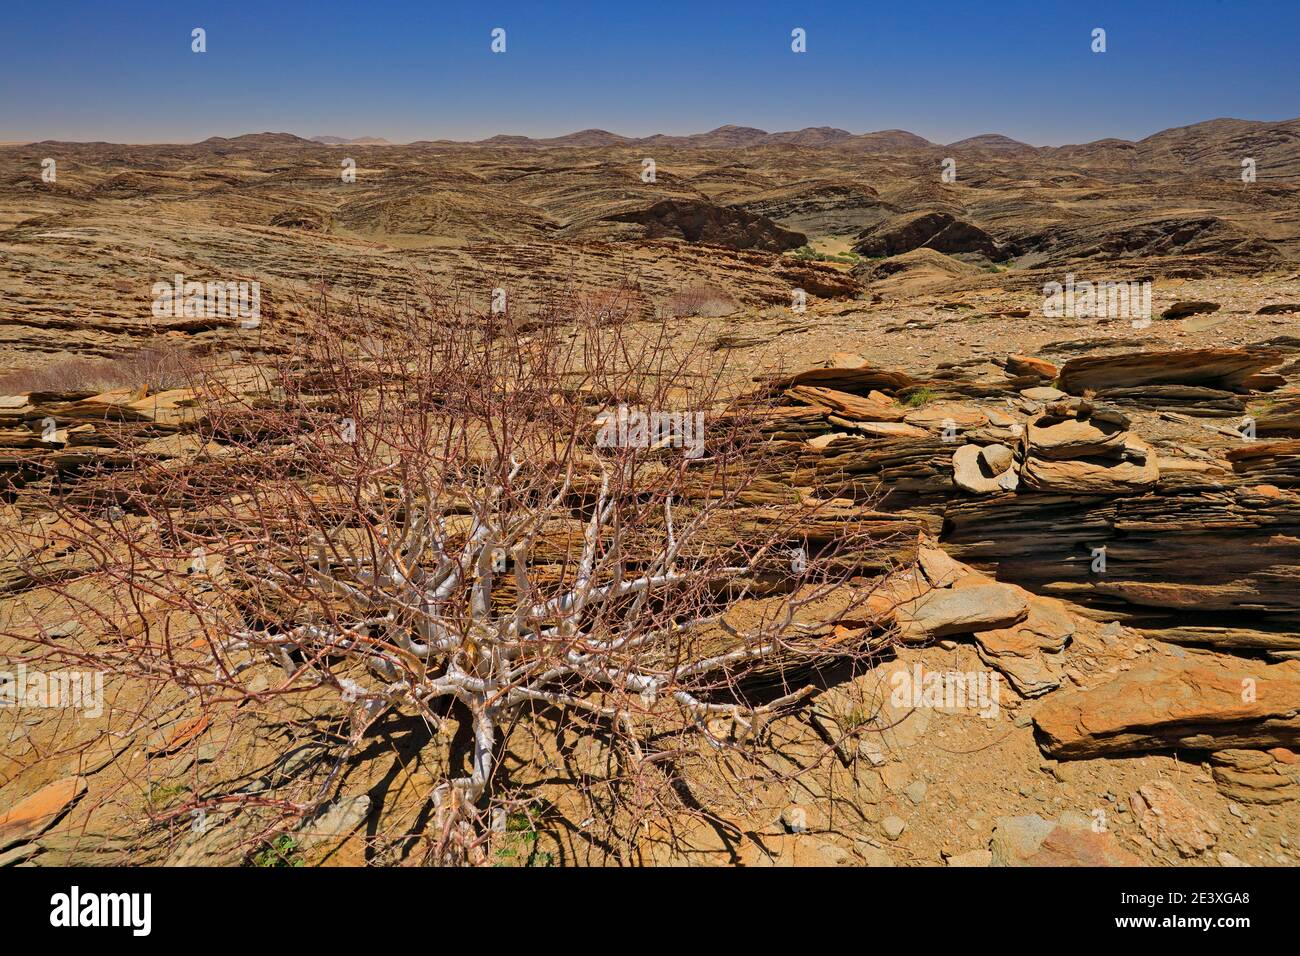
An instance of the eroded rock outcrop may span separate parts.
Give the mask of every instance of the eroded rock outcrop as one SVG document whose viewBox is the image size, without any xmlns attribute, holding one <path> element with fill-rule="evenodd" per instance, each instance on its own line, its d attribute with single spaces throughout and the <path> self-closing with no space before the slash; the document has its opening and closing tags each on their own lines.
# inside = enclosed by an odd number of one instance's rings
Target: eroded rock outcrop
<svg viewBox="0 0 1300 956">
<path fill-rule="evenodd" d="M 778 252 L 797 248 L 807 243 L 807 235 L 784 228 L 764 217 L 736 208 L 719 206 L 702 200 L 680 199 L 664 199 L 648 207 L 605 217 L 611 221 L 636 224 L 644 227 L 644 239 L 674 238 L 694 243 L 705 243 L 739 249 Z"/>
<path fill-rule="evenodd" d="M 1000 258 L 1000 250 L 996 241 L 981 228 L 944 211 L 922 211 L 908 213 L 888 219 L 860 235 L 853 250 L 863 256 L 873 258 L 894 256 L 920 248 L 928 248 L 944 254 L 974 253 L 991 258 Z"/>
</svg>

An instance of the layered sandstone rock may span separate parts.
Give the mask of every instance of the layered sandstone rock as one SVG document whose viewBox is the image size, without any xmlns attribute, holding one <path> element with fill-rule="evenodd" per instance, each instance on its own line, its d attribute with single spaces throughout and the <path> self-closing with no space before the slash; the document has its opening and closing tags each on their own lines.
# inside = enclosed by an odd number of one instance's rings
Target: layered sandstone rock
<svg viewBox="0 0 1300 956">
<path fill-rule="evenodd" d="M 1108 390 L 1127 387 L 1161 385 L 1200 385 L 1232 390 L 1265 386 L 1275 387 L 1282 382 L 1270 376 L 1261 376 L 1262 371 L 1277 364 L 1280 357 L 1277 351 L 1221 348 L 1193 350 L 1140 352 L 1116 355 L 1087 356 L 1070 360 L 1060 369 L 1059 386 L 1069 394 L 1082 395 L 1086 389 L 1096 392 L 1099 398 L 1104 398 Z"/>
<path fill-rule="evenodd" d="M 1268 750 L 1234 749 L 1219 751 L 1210 755 L 1213 778 L 1220 792 L 1230 799 L 1250 804 L 1279 805 L 1300 799 L 1300 758 L 1291 749 L 1281 747 Z"/>
<path fill-rule="evenodd" d="M 1092 688 L 1055 694 L 1035 713 L 1034 722 L 1046 752 L 1059 757 L 1083 757 L 1161 749 L 1218 750 L 1257 747 L 1293 747 L 1300 743 L 1300 661 L 1267 665 L 1246 659 L 1208 654 L 1163 656 L 1120 674 L 1111 681 Z"/>
</svg>

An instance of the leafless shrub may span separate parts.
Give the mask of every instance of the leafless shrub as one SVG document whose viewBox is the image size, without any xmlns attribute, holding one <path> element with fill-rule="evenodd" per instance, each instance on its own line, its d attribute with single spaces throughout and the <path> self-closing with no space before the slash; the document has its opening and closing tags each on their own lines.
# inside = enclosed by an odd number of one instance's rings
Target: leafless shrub
<svg viewBox="0 0 1300 956">
<path fill-rule="evenodd" d="M 618 757 L 620 783 L 591 802 L 631 840 L 645 819 L 686 811 L 672 779 L 683 753 L 760 754 L 765 721 L 807 698 L 809 670 L 867 653 L 861 609 L 869 591 L 849 579 L 870 542 L 849 530 L 837 546 L 810 547 L 804 535 L 822 505 L 804 496 L 773 493 L 765 476 L 780 465 L 757 427 L 763 406 L 733 401 L 722 366 L 705 364 L 707 351 L 669 325 L 632 325 L 617 310 L 601 309 L 519 334 L 506 315 L 467 316 L 444 301 L 417 315 L 322 314 L 293 350 L 264 371 L 269 386 L 250 398 L 214 374 L 204 387 L 205 433 L 226 451 L 180 465 L 143 458 L 70 499 L 50 498 L 59 520 L 42 525 L 32 553 L 82 554 L 82 564 L 61 587 L 93 641 L 74 650 L 38 629 L 23 635 L 33 650 L 190 695 L 210 723 L 232 722 L 243 712 L 290 714 L 331 700 L 341 717 L 324 738 L 332 754 L 328 775 L 275 792 L 208 792 L 168 814 L 256 807 L 265 835 L 320 812 L 385 718 L 407 714 L 434 731 L 449 721 L 469 729 L 468 760 L 450 760 L 427 790 L 431 815 L 425 829 L 404 835 L 403 851 L 428 862 L 485 862 L 494 823 L 514 799 L 500 749 L 509 729 L 544 714 L 572 713 Z M 88 597 L 87 581 L 115 600 Z"/>
</svg>

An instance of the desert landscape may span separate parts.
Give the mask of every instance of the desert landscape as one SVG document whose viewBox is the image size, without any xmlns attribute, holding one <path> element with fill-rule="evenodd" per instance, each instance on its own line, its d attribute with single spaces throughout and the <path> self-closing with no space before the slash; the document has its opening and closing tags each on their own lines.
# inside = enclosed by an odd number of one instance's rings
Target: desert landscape
<svg viewBox="0 0 1300 956">
<path fill-rule="evenodd" d="M 0 145 L 0 866 L 222 865 L 753 866 L 1293 866 L 1300 858 L 1300 123 L 1216 118 L 1141 138 L 1041 148 L 992 133 L 941 145 L 904 131 L 718 129 L 697 135 L 632 138 L 592 129 L 554 138 L 409 142 L 259 132 L 174 146 L 50 141 Z"/>
</svg>

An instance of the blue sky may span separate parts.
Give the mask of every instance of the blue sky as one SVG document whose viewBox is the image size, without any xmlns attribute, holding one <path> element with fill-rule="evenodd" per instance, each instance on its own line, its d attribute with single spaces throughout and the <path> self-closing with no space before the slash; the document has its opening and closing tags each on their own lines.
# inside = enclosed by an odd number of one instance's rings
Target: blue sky
<svg viewBox="0 0 1300 956">
<path fill-rule="evenodd" d="M 662 0 L 574 3 L 557 0 L 505 3 L 422 0 L 338 0 L 188 3 L 183 0 L 12 0 L 0 21 L 0 141 L 48 139 L 190 142 L 210 136 L 269 130 L 318 135 L 475 139 L 501 132 L 546 136 L 594 126 L 629 135 L 700 132 L 728 122 L 777 130 L 829 124 L 858 132 L 902 127 L 940 143 L 992 131 L 1044 146 L 1109 137 L 1139 138 L 1161 129 L 1223 116 L 1275 120 L 1300 116 L 1300 3 L 1295 0 L 1128 0 L 1114 3 L 1059 0 L 858 0 L 854 2 L 725 2 Z M 207 53 L 192 54 L 190 33 L 195 26 L 207 29 Z M 791 53 L 790 32 L 797 26 L 807 31 L 807 53 Z M 506 29 L 507 53 L 490 52 L 490 30 Z M 1107 52 L 1091 53 L 1091 31 L 1106 29 Z"/>
</svg>

